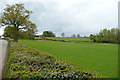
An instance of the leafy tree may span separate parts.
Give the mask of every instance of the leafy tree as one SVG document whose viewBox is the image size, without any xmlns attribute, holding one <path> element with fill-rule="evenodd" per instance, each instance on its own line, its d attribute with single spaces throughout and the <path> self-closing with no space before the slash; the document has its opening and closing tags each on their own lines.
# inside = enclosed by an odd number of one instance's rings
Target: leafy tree
<svg viewBox="0 0 120 80">
<path fill-rule="evenodd" d="M 115 37 L 117 37 L 117 41 L 120 45 L 120 29 L 117 29 L 117 34 L 116 32 L 117 36 Z"/>
<path fill-rule="evenodd" d="M 19 39 L 27 39 L 34 40 L 35 36 L 33 34 L 32 35 L 30 31 L 19 31 Z"/>
<path fill-rule="evenodd" d="M 77 37 L 80 37 L 80 34 L 77 34 Z"/>
<path fill-rule="evenodd" d="M 3 36 L 6 37 L 13 38 L 15 33 L 14 31 L 14 27 L 8 26 L 4 29 L 4 33 Z"/>
<path fill-rule="evenodd" d="M 71 37 L 76 37 L 76 35 L 74 34 L 72 34 Z"/>
<path fill-rule="evenodd" d="M 65 35 L 65 33 L 61 33 L 61 36 L 64 37 Z"/>
<path fill-rule="evenodd" d="M 102 42 L 104 36 L 102 30 L 98 33 L 100 34 L 97 34 L 97 42 Z"/>
<path fill-rule="evenodd" d="M 96 42 L 96 38 L 95 35 L 91 34 L 90 35 L 89 37 L 91 41 L 92 40 L 94 42 Z"/>
<path fill-rule="evenodd" d="M 28 39 L 32 40 L 36 37 L 34 37 L 34 33 L 31 32 L 33 32 L 31 28 L 30 30 L 22 31 L 24 30 L 19 30 L 19 37 L 17 38 L 22 39 Z M 8 37 L 12 39 L 14 38 L 14 33 L 15 35 L 14 28 L 15 27 L 11 27 L 9 26 L 5 28 L 4 31 L 3 37 L 4 35 L 4 37 Z"/>
<path fill-rule="evenodd" d="M 100 33 L 96 35 L 90 35 L 89 38 L 94 41 L 94 40 L 98 42 L 107 43 L 120 43 L 120 29 L 114 28 L 110 29 L 112 30 L 104 29 L 99 32 Z M 94 37 L 95 36 L 95 39 Z"/>
<path fill-rule="evenodd" d="M 42 35 L 44 37 L 55 37 L 55 34 L 51 31 L 44 31 Z"/>
<path fill-rule="evenodd" d="M 15 4 L 13 5 L 7 5 L 7 7 L 5 8 L 3 13 L 1 13 L 0 18 L 0 22 L 2 25 L 3 26 L 9 26 L 14 28 L 14 33 L 13 38 L 15 42 L 18 42 L 19 35 L 19 31 L 22 30 L 32 30 L 31 34 L 32 32 L 34 35 L 34 33 L 37 29 L 36 30 L 36 25 L 29 20 L 30 16 L 30 13 L 31 15 L 32 11 L 30 11 L 26 9 L 25 10 L 24 4 Z M 12 35 L 11 33 L 10 35 Z"/>
</svg>

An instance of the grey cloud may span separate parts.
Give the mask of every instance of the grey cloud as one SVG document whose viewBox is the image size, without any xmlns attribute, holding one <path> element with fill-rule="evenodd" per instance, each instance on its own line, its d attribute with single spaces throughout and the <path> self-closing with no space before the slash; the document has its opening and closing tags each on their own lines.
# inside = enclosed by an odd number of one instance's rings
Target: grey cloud
<svg viewBox="0 0 120 80">
<path fill-rule="evenodd" d="M 64 4 L 57 2 L 26 2 L 24 3 L 27 9 L 32 10 L 34 12 L 31 16 L 31 20 L 35 23 L 37 24 L 38 28 L 40 33 L 44 31 L 45 30 L 49 30 L 55 32 L 59 37 L 62 32 L 65 32 L 66 36 L 70 36 L 72 34 L 78 34 L 78 33 L 84 36 L 85 35 L 89 35 L 91 33 L 95 34 L 99 32 L 101 28 L 102 29 L 105 28 L 109 28 L 109 29 L 114 27 L 118 27 L 117 20 L 117 2 L 115 2 L 112 4 L 108 4 L 103 2 L 91 1 L 89 0 L 85 2 L 84 1 L 82 2 L 78 0 L 77 0 L 72 3 L 68 4 Z M 4 5 L 2 5 L 2 8 L 0 9 L 0 13 L 2 10 Z M 1 7 L 1 4 L 0 6 Z"/>
</svg>

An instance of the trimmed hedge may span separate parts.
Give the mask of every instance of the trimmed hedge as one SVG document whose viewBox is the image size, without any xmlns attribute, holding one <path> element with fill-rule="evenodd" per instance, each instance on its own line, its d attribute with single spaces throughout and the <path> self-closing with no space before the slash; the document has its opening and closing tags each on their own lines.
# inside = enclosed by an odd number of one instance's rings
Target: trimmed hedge
<svg viewBox="0 0 120 80">
<path fill-rule="evenodd" d="M 59 60 L 48 54 L 44 53 L 42 53 L 34 49 L 24 45 L 12 44 L 11 48 L 10 49 L 10 53 L 9 58 L 7 64 L 8 68 L 6 73 L 5 78 L 9 78 L 24 79 L 81 79 L 81 78 L 86 80 L 86 79 L 90 78 L 88 79 L 96 78 L 100 78 L 97 74 L 89 73 L 91 72 L 85 71 L 85 70 L 73 65 Z"/>
</svg>

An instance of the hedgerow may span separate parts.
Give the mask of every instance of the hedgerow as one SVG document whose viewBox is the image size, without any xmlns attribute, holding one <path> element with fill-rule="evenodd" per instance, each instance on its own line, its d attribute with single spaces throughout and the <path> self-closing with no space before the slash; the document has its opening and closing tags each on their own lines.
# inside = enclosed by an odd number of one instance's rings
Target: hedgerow
<svg viewBox="0 0 120 80">
<path fill-rule="evenodd" d="M 96 74 L 91 73 L 86 71 L 85 70 L 73 65 L 62 61 L 57 59 L 50 55 L 45 53 L 42 53 L 34 49 L 29 47 L 29 46 L 22 45 L 18 45 L 14 44 L 15 45 L 12 45 L 9 52 L 10 52 L 9 57 L 7 63 L 8 68 L 6 74 L 5 78 L 9 78 L 24 79 L 82 79 L 80 78 L 85 79 L 99 78 L 101 77 Z"/>
</svg>

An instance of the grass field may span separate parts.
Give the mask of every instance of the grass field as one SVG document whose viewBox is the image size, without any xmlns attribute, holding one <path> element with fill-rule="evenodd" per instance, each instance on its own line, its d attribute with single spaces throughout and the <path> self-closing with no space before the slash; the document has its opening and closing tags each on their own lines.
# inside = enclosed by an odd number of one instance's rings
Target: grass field
<svg viewBox="0 0 120 80">
<path fill-rule="evenodd" d="M 73 40 L 86 41 L 90 41 L 90 39 L 89 38 L 81 37 L 53 37 L 50 39 L 59 40 Z"/>
<path fill-rule="evenodd" d="M 72 42 L 68 43 L 70 42 L 64 42 L 48 41 L 37 41 L 25 40 L 21 40 L 20 39 L 19 44 L 23 44 L 31 46 L 31 47 L 41 51 L 44 52 L 46 52 L 60 59 L 68 62 L 79 66 L 83 68 L 87 69 L 91 71 L 96 72 L 106 77 L 114 78 L 118 76 L 118 45 L 116 44 L 97 43 L 93 43 L 89 42 L 85 43 L 81 42 L 77 43 Z M 68 41 L 68 38 L 67 39 Z"/>
</svg>

